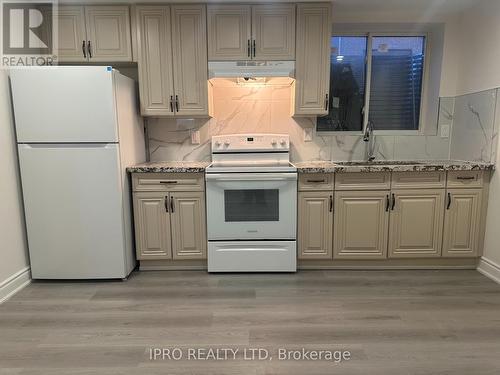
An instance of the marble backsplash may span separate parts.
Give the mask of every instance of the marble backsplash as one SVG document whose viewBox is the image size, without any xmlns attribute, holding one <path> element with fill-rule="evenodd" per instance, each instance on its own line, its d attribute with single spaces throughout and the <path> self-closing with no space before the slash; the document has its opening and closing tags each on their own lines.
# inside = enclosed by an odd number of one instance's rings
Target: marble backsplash
<svg viewBox="0 0 500 375">
<path fill-rule="evenodd" d="M 344 161 L 367 160 L 367 143 L 363 142 L 361 135 L 316 132 L 315 127 L 316 118 L 292 118 L 290 114 L 292 89 L 289 83 L 282 81 L 272 82 L 268 85 L 252 85 L 238 84 L 231 79 L 218 79 L 212 81 L 212 106 L 213 117 L 209 119 L 174 119 L 148 118 L 147 123 L 150 157 L 150 161 L 210 161 L 210 137 L 214 135 L 241 133 L 280 133 L 289 134 L 291 141 L 291 161 L 327 160 Z M 375 137 L 376 160 L 413 160 L 460 159 L 489 161 L 492 156 L 494 132 L 494 106 L 497 98 L 496 90 L 494 98 L 485 94 L 470 98 L 472 107 L 479 113 L 479 117 L 463 109 L 468 107 L 465 97 L 441 99 L 437 135 L 428 136 L 412 135 L 379 135 Z M 452 128 L 451 137 L 441 138 L 440 128 L 443 124 Z M 200 130 L 200 144 L 194 146 L 191 142 L 191 132 Z M 312 131 L 313 136 L 311 141 L 304 141 L 304 129 Z M 480 126 L 474 125 L 480 117 L 481 121 Z M 464 141 L 463 137 L 471 137 L 469 141 Z"/>
</svg>

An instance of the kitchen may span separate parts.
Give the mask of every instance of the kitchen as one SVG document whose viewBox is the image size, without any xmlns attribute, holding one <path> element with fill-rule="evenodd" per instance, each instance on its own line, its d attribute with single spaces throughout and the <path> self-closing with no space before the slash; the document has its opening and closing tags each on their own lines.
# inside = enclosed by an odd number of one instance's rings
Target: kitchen
<svg viewBox="0 0 500 375">
<path fill-rule="evenodd" d="M 500 52 L 493 40 L 500 8 L 494 1 L 425 2 L 421 4 L 340 0 L 332 2 L 238 3 L 58 3 L 55 12 L 58 67 L 12 67 L 1 72 L 2 143 L 2 192 L 2 226 L 5 230 L 5 261 L 0 268 L 0 319 L 6 338 L 0 363 L 7 371 L 69 371 L 77 368 L 102 373 L 111 367 L 126 373 L 138 365 L 173 372 L 186 365 L 192 373 L 206 372 L 205 363 L 148 360 L 150 350 L 199 347 L 261 348 L 278 355 L 279 348 L 350 351 L 349 359 L 340 364 L 343 370 L 363 372 L 365 365 L 385 373 L 398 373 L 401 365 L 410 373 L 436 368 L 461 373 L 461 366 L 470 366 L 468 373 L 485 373 L 497 367 L 497 322 L 500 264 L 495 236 L 498 187 L 496 171 L 500 73 L 493 62 Z M 249 371 L 268 373 L 331 373 L 331 362 L 296 362 L 293 358 L 275 363 L 251 362 Z M 243 360 L 208 364 L 217 373 L 246 373 Z M 59 345 L 78 348 L 84 345 L 93 364 L 86 363 L 78 353 L 56 354 Z M 469 360 L 450 361 L 476 339 L 480 346 Z M 25 364 L 17 354 L 27 339 L 34 354 Z M 398 357 L 394 364 L 383 363 L 395 349 Z M 122 335 L 129 335 L 124 347 L 115 341 Z M 112 353 L 107 357 L 94 351 L 100 347 Z M 427 360 L 430 367 L 418 367 L 416 360 Z M 372 337 L 380 337 L 383 345 L 377 349 Z M 416 361 L 405 358 L 407 351 L 415 352 Z M 40 360 L 45 346 L 49 361 Z M 426 311 L 426 323 L 417 312 Z"/>
</svg>

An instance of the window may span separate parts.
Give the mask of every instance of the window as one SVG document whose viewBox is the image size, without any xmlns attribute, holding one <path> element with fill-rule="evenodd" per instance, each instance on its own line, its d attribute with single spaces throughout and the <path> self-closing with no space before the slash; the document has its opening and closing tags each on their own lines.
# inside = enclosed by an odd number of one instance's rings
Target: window
<svg viewBox="0 0 500 375">
<path fill-rule="evenodd" d="M 370 35 L 368 36 L 332 36 L 331 41 L 331 54 L 329 104 L 329 112 L 327 116 L 319 117 L 317 123 L 317 131 L 352 131 L 361 132 L 368 121 L 372 121 L 375 130 L 406 130 L 415 131 L 419 130 L 424 70 L 425 44 L 426 40 L 425 36 L 400 36 Z"/>
</svg>

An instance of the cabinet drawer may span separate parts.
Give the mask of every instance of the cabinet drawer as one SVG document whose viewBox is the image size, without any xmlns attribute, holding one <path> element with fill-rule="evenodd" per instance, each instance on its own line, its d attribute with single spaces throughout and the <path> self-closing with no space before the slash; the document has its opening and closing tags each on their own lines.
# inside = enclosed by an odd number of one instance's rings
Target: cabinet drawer
<svg viewBox="0 0 500 375">
<path fill-rule="evenodd" d="M 448 171 L 447 184 L 448 187 L 465 188 L 469 187 L 474 188 L 483 186 L 483 171 Z"/>
<path fill-rule="evenodd" d="M 335 180 L 335 190 L 386 190 L 390 189 L 390 172 L 363 172 L 359 173 L 341 173 L 336 175 Z"/>
<path fill-rule="evenodd" d="M 204 173 L 134 173 L 132 176 L 133 191 L 204 191 Z"/>
<path fill-rule="evenodd" d="M 299 190 L 304 191 L 318 191 L 327 190 L 331 191 L 334 187 L 334 174 L 318 173 L 306 173 L 304 174 L 299 174 L 298 186 Z"/>
<path fill-rule="evenodd" d="M 406 188 L 410 189 L 421 188 L 444 188 L 446 183 L 446 172 L 433 171 L 431 172 L 393 172 L 392 175 L 391 188 L 403 189 Z"/>
</svg>

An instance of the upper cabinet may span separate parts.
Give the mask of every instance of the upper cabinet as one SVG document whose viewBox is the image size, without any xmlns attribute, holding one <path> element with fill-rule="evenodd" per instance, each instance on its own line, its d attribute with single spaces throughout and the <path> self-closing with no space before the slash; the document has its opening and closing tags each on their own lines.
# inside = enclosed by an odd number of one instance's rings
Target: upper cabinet
<svg viewBox="0 0 500 375">
<path fill-rule="evenodd" d="M 138 54 L 139 82 L 142 114 L 146 116 L 208 116 L 208 87 L 206 25 L 206 13 L 204 5 L 183 5 L 161 6 L 137 6 L 136 11 L 138 30 Z"/>
<path fill-rule="evenodd" d="M 295 89 L 295 101 L 293 115 L 299 116 L 324 115 L 328 113 L 328 100 L 330 65 L 331 8 L 328 3 L 306 3 L 297 5 L 297 12 L 296 45 L 297 52 L 295 70 L 296 74 Z"/>
<path fill-rule="evenodd" d="M 208 7 L 208 59 L 212 61 L 237 60 L 295 60 L 295 4 L 264 4 L 251 6 L 245 5 L 210 5 Z"/>
<path fill-rule="evenodd" d="M 60 62 L 115 62 L 132 61 L 132 50 L 130 20 L 129 6 L 67 6 L 61 5 L 58 10 L 58 53 Z"/>
</svg>

